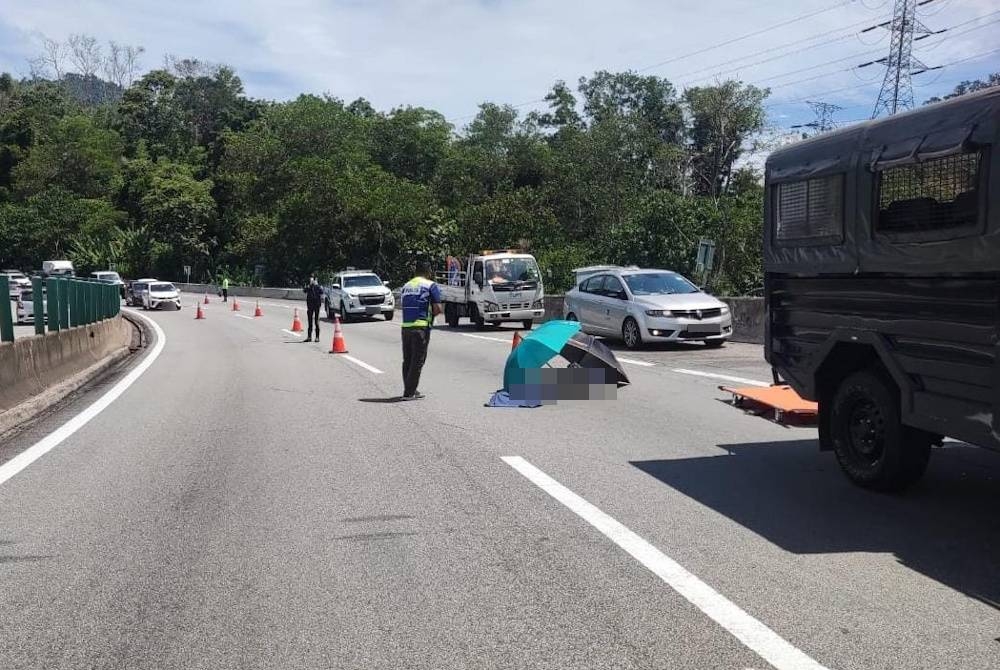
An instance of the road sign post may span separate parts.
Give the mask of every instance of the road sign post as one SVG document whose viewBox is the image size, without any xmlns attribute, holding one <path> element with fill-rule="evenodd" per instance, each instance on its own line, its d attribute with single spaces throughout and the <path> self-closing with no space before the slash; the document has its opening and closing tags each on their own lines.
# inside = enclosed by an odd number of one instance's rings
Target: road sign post
<svg viewBox="0 0 1000 670">
<path fill-rule="evenodd" d="M 715 240 L 707 239 L 700 239 L 696 259 L 696 272 L 702 276 L 702 285 L 707 284 L 708 275 L 713 268 L 715 247 Z"/>
<path fill-rule="evenodd" d="M 183 268 L 184 272 L 186 276 L 186 283 L 190 284 L 191 266 L 189 265 L 184 265 Z"/>
</svg>

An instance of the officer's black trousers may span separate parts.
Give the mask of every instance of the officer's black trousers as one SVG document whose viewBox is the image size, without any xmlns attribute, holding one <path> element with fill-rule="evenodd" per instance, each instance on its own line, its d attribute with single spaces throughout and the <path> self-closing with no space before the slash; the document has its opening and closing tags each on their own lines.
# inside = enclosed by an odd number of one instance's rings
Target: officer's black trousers
<svg viewBox="0 0 1000 670">
<path fill-rule="evenodd" d="M 425 328 L 404 328 L 402 330 L 402 350 L 403 356 L 402 371 L 404 386 L 404 396 L 411 397 L 417 392 L 422 369 L 426 359 L 430 334 L 430 330 Z"/>
<path fill-rule="evenodd" d="M 319 335 L 320 315 L 320 304 L 311 304 L 307 303 L 307 337 L 312 338 L 313 329 L 315 328 L 315 339 L 318 341 L 320 334 Z"/>
</svg>

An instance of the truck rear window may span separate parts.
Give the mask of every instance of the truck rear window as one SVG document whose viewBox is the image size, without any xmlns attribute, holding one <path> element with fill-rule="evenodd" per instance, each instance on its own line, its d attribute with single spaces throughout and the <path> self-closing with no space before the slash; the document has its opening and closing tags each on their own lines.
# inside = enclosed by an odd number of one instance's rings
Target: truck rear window
<svg viewBox="0 0 1000 670">
<path fill-rule="evenodd" d="M 775 221 L 776 239 L 780 242 L 791 244 L 806 244 L 824 242 L 838 242 L 842 239 L 844 219 L 844 205 L 843 201 L 844 179 L 842 173 L 824 177 L 780 184 L 776 186 L 775 209 Z"/>
<path fill-rule="evenodd" d="M 879 185 L 879 208 L 875 231 L 886 233 L 902 233 L 952 229 L 973 226 L 978 222 L 979 198 L 979 176 L 981 156 L 979 152 L 960 154 L 882 170 L 878 173 Z"/>
</svg>

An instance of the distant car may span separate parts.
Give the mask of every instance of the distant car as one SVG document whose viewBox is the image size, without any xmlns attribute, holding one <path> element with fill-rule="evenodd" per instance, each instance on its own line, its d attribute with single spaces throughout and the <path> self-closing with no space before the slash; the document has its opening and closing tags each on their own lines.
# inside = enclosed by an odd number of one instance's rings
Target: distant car
<svg viewBox="0 0 1000 670">
<path fill-rule="evenodd" d="M 148 284 L 159 281 L 156 279 L 147 278 L 133 281 L 128 284 L 126 294 L 126 304 L 135 307 L 140 307 L 144 305 L 144 294 L 148 288 Z"/>
<path fill-rule="evenodd" d="M 97 271 L 90 274 L 90 278 L 97 281 L 118 286 L 122 298 L 126 297 L 125 285 L 118 273 L 114 271 Z"/>
<path fill-rule="evenodd" d="M 9 296 L 11 300 L 16 300 L 21 291 L 25 289 L 30 289 L 32 285 L 31 281 L 25 274 L 18 270 L 10 269 L 0 270 L 0 276 L 6 276 L 8 280 L 9 290 Z"/>
<path fill-rule="evenodd" d="M 177 309 L 181 309 L 181 301 L 179 291 L 172 283 L 164 282 L 153 282 L 146 284 L 147 289 L 143 294 L 143 308 L 147 310 L 156 309 L 161 309 L 167 306 Z"/>
<path fill-rule="evenodd" d="M 583 332 L 622 340 L 630 350 L 639 347 L 645 342 L 701 341 L 712 347 L 722 346 L 732 333 L 732 322 L 728 305 L 699 290 L 697 286 L 673 271 L 656 269 L 615 268 L 591 274 L 565 295 L 564 314 L 566 319 L 580 321 Z"/>
<path fill-rule="evenodd" d="M 388 287 L 388 283 L 383 281 L 371 270 L 346 270 L 335 275 L 333 282 L 325 291 L 325 308 L 328 318 L 333 319 L 335 313 L 339 313 L 340 319 L 343 323 L 355 316 L 373 316 L 381 314 L 387 320 L 393 319 L 395 306 L 392 292 Z"/>
<path fill-rule="evenodd" d="M 16 323 L 21 324 L 34 323 L 35 319 L 33 295 L 35 295 L 31 288 L 21 291 L 19 299 L 16 302 L 15 313 Z M 41 316 L 44 323 L 47 307 L 46 301 L 43 296 L 43 312 Z"/>
</svg>

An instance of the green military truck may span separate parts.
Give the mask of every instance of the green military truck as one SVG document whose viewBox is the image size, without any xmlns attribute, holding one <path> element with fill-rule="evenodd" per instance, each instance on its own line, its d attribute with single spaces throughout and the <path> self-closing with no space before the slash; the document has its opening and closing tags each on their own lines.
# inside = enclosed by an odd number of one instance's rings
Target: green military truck
<svg viewBox="0 0 1000 670">
<path fill-rule="evenodd" d="M 803 398 L 817 402 L 820 448 L 834 451 L 845 474 L 858 485 L 879 490 L 900 490 L 918 479 L 925 471 L 932 445 L 948 437 L 1000 451 L 1000 201 L 1000 87 L 817 136 L 774 152 L 767 161 L 764 235 L 766 327 L 765 354 L 778 380 L 788 384 Z"/>
</svg>

